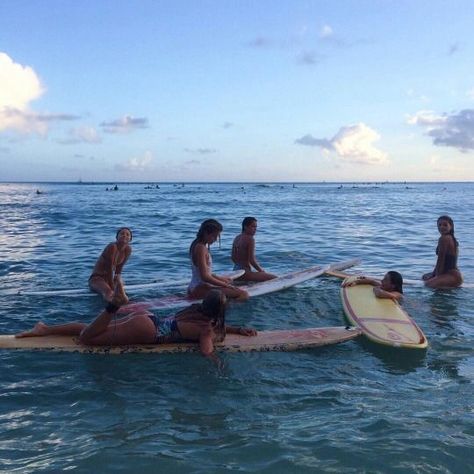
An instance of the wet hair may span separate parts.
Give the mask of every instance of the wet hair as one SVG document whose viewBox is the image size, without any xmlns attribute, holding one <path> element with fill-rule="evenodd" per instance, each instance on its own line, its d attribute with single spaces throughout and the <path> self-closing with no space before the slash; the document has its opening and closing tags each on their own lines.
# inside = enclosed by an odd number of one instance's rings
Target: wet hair
<svg viewBox="0 0 474 474">
<path fill-rule="evenodd" d="M 257 222 L 257 220 L 256 218 L 251 216 L 248 216 L 244 218 L 242 222 L 242 232 L 244 232 L 246 227 L 254 222 Z"/>
<path fill-rule="evenodd" d="M 123 230 L 128 230 L 130 233 L 130 242 L 131 242 L 133 238 L 133 234 L 130 228 L 128 227 L 122 227 L 118 229 L 116 233 L 116 239 L 118 239 L 119 233 Z"/>
<path fill-rule="evenodd" d="M 212 289 L 206 296 L 201 304 L 201 312 L 210 319 L 212 323 L 214 328 L 218 334 L 225 337 L 225 322 L 226 302 L 226 298 L 225 294 L 221 291 L 217 289 Z"/>
<path fill-rule="evenodd" d="M 215 232 L 222 232 L 223 227 L 217 220 L 213 219 L 208 219 L 202 222 L 194 240 L 191 244 L 189 251 L 191 255 L 196 244 L 200 242 L 203 243 L 205 236 Z M 220 238 L 219 240 L 219 246 L 220 244 Z"/>
<path fill-rule="evenodd" d="M 224 293 L 218 289 L 212 289 L 207 294 L 201 303 L 196 303 L 176 313 L 175 317 L 182 321 L 196 321 L 210 323 L 217 337 L 216 340 L 221 342 L 224 340 L 226 333 L 225 318 L 227 299 Z"/>
<path fill-rule="evenodd" d="M 455 246 L 458 247 L 458 242 L 454 235 L 454 223 L 451 217 L 447 215 L 442 215 L 437 219 L 437 223 L 438 225 L 440 221 L 445 221 L 449 223 L 451 227 L 451 229 L 449 233 L 453 238 L 455 243 Z"/>
<path fill-rule="evenodd" d="M 393 286 L 394 286 L 394 290 L 398 292 L 399 293 L 403 294 L 403 278 L 402 276 L 399 272 L 395 271 L 390 271 L 386 273 L 390 278 L 390 280 Z"/>
</svg>

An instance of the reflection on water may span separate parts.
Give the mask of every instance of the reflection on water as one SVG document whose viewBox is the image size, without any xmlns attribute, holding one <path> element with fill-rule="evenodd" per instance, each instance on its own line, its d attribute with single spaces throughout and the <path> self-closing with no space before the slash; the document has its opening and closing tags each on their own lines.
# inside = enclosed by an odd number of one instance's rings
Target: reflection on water
<svg viewBox="0 0 474 474">
<path fill-rule="evenodd" d="M 224 354 L 222 372 L 200 355 L 89 355 L 0 351 L 2 374 L 0 382 L 0 460 L 6 472 L 75 470 L 79 472 L 157 472 L 223 472 L 230 470 L 249 472 L 383 472 L 398 472 L 467 472 L 474 442 L 472 416 L 473 394 L 474 290 L 465 288 L 445 292 L 406 286 L 405 307 L 426 335 L 430 345 L 426 351 L 400 350 L 376 345 L 363 338 L 334 346 L 291 353 Z M 230 270 L 230 248 L 244 216 L 255 215 L 260 223 L 256 238 L 257 256 L 265 269 L 277 273 L 358 257 L 363 263 L 356 270 L 381 275 L 390 269 L 400 270 L 406 278 L 417 278 L 434 266 L 438 213 L 452 213 L 461 247 L 460 265 L 467 282 L 474 282 L 474 242 L 472 235 L 474 184 L 449 183 L 449 192 L 440 193 L 445 184 L 384 184 L 361 186 L 325 184 L 308 185 L 207 184 L 176 186 L 167 183 L 151 188 L 141 184 L 121 184 L 117 192 L 105 191 L 106 185 L 41 184 L 42 195 L 36 195 L 37 184 L 0 184 L 0 333 L 10 333 L 27 328 L 39 319 L 52 323 L 91 320 L 103 306 L 99 297 L 52 297 L 18 296 L 4 289 L 84 288 L 96 258 L 122 224 L 134 230 L 133 254 L 124 271 L 126 283 L 188 278 L 190 273 L 188 249 L 203 218 L 215 217 L 224 224 L 221 246 L 211 246 L 215 272 Z M 229 324 L 255 326 L 258 330 L 345 325 L 337 279 L 320 278 L 288 290 L 256 298 L 245 303 L 229 305 L 227 316 Z M 141 297 L 158 297 L 178 289 L 151 289 Z"/>
</svg>

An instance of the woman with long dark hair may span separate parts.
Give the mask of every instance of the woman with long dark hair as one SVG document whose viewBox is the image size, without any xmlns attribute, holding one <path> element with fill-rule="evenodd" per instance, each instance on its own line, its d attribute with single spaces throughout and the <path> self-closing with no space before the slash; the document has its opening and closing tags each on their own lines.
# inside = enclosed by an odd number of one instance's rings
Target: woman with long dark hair
<svg viewBox="0 0 474 474">
<path fill-rule="evenodd" d="M 227 333 L 239 334 L 245 336 L 252 336 L 258 333 L 251 328 L 227 326 L 225 322 L 226 296 L 219 290 L 211 290 L 200 304 L 194 304 L 172 316 L 161 318 L 148 311 L 138 311 L 116 320 L 116 313 L 120 306 L 127 301 L 121 278 L 118 277 L 112 301 L 90 324 L 75 322 L 49 326 L 42 322 L 38 322 L 33 329 L 17 334 L 16 337 L 26 337 L 56 335 L 71 336 L 77 336 L 81 344 L 97 346 L 170 343 L 189 341 L 198 341 L 202 355 L 214 358 L 214 342 L 223 342 Z"/>
<path fill-rule="evenodd" d="M 442 215 L 437 219 L 437 225 L 440 236 L 436 250 L 437 258 L 436 266 L 432 272 L 424 274 L 422 278 L 427 286 L 433 288 L 452 288 L 459 287 L 463 281 L 462 275 L 457 266 L 458 255 L 459 251 L 459 245 L 457 240 L 454 235 L 454 223 L 450 216 Z"/>
<path fill-rule="evenodd" d="M 212 258 L 209 249 L 210 245 L 218 240 L 223 229 L 222 225 L 216 219 L 207 219 L 201 224 L 196 236 L 189 249 L 192 271 L 192 276 L 191 281 L 188 286 L 188 295 L 192 298 L 204 298 L 210 290 L 218 288 L 228 297 L 243 301 L 249 297 L 247 292 L 232 285 L 232 281 L 228 278 L 217 276 L 212 273 Z"/>
</svg>

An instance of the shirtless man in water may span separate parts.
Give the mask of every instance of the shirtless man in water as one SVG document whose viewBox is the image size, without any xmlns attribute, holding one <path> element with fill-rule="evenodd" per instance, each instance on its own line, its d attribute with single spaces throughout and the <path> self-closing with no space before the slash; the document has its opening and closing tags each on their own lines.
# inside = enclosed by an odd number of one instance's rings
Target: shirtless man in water
<svg viewBox="0 0 474 474">
<path fill-rule="evenodd" d="M 242 233 L 237 236 L 234 240 L 232 248 L 232 253 L 231 257 L 234 264 L 234 270 L 244 269 L 245 273 L 237 280 L 261 282 L 276 278 L 278 276 L 265 272 L 256 259 L 255 252 L 255 236 L 257 229 L 257 219 L 254 217 L 245 217 L 242 223 Z"/>
<path fill-rule="evenodd" d="M 132 252 L 131 246 L 129 244 L 132 240 L 132 231 L 127 227 L 122 227 L 117 232 L 116 237 L 116 241 L 107 245 L 98 259 L 89 278 L 89 288 L 103 297 L 105 301 L 110 303 L 113 297 L 115 284 L 116 280 L 120 275 L 124 266 Z"/>
</svg>

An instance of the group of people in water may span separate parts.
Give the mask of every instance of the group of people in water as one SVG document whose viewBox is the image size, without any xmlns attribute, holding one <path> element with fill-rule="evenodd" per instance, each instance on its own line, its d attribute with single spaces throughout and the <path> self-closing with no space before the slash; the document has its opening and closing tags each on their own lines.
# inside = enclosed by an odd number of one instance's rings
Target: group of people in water
<svg viewBox="0 0 474 474">
<path fill-rule="evenodd" d="M 120 308 L 128 303 L 121 274 L 124 267 L 132 252 L 131 244 L 133 236 L 130 228 L 122 227 L 117 232 L 115 241 L 107 245 L 97 260 L 89 280 L 90 290 L 101 295 L 107 304 L 104 310 L 89 324 L 76 322 L 49 326 L 39 321 L 32 330 L 19 333 L 17 337 L 56 335 L 76 336 L 81 343 L 89 345 L 118 345 L 167 343 L 185 341 L 198 341 L 202 355 L 215 359 L 214 342 L 223 342 L 226 333 L 253 336 L 258 333 L 252 328 L 226 326 L 225 317 L 227 298 L 242 301 L 248 299 L 248 293 L 238 286 L 238 282 L 260 282 L 273 279 L 278 276 L 266 272 L 257 261 L 255 253 L 255 236 L 257 229 L 257 218 L 247 216 L 242 223 L 242 231 L 233 241 L 231 257 L 235 270 L 244 270 L 243 274 L 235 282 L 228 277 L 218 276 L 212 272 L 212 259 L 209 247 L 219 239 L 224 227 L 215 219 L 206 219 L 201 225 L 189 249 L 192 275 L 187 291 L 190 299 L 202 299 L 202 303 L 194 304 L 170 317 L 159 317 L 147 310 L 140 310 L 119 319 L 115 316 Z M 454 235 L 454 222 L 448 215 L 438 217 L 437 225 L 440 235 L 436 251 L 437 261 L 433 271 L 422 275 L 425 285 L 432 288 L 453 288 L 462 285 L 463 278 L 457 266 L 459 244 Z M 374 286 L 374 296 L 400 301 L 403 295 L 403 279 L 401 274 L 390 270 L 381 281 L 366 277 L 359 277 L 342 285 L 370 284 Z"/>
</svg>

